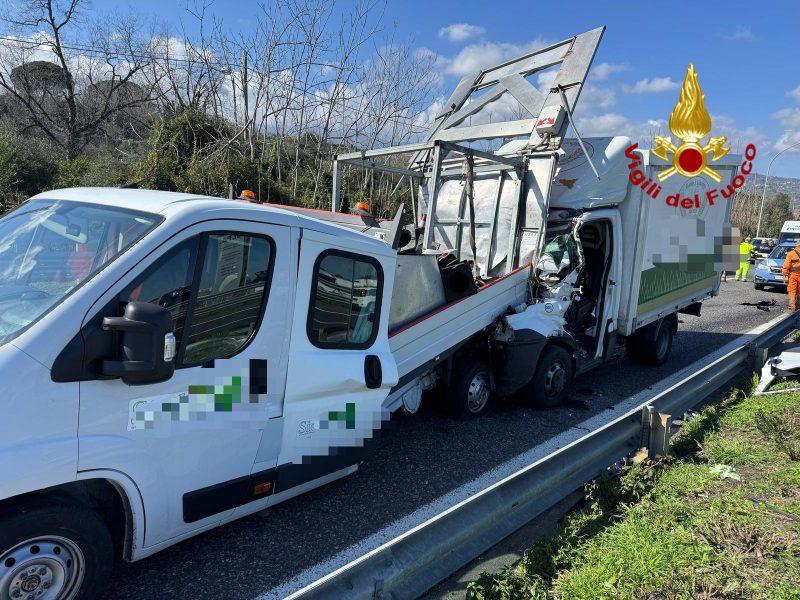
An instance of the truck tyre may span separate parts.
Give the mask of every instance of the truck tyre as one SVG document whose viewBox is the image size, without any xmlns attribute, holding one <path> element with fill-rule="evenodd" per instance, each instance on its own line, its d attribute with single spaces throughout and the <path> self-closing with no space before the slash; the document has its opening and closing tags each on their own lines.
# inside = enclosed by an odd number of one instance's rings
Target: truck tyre
<svg viewBox="0 0 800 600">
<path fill-rule="evenodd" d="M 562 403 L 571 385 L 573 376 L 573 364 L 569 353 L 563 347 L 551 345 L 546 348 L 541 355 L 533 378 L 522 390 L 528 403 L 538 409 L 548 409 L 556 407 Z"/>
<path fill-rule="evenodd" d="M 469 420 L 477 417 L 484 413 L 488 407 L 491 396 L 491 374 L 488 361 L 482 357 L 466 356 L 461 361 L 458 367 L 454 368 L 447 391 L 447 399 L 450 412 L 453 417 L 462 420 Z"/>
<path fill-rule="evenodd" d="M 626 345 L 628 357 L 633 361 L 652 366 L 661 366 L 667 361 L 670 355 L 675 331 L 675 325 L 671 320 L 664 318 L 658 324 L 658 328 L 653 339 L 645 338 L 642 332 L 638 332 L 628 338 Z"/>
<path fill-rule="evenodd" d="M 26 507 L 0 518 L 0 598 L 71 600 L 98 598 L 105 589 L 113 564 L 113 542 L 107 527 L 95 512 L 80 507 L 54 506 L 30 508 Z"/>
</svg>

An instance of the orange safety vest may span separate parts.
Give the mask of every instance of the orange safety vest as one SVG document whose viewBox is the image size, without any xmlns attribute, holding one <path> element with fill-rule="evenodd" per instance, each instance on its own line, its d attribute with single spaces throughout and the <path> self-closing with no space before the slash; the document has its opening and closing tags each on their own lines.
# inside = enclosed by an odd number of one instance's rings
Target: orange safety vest
<svg viewBox="0 0 800 600">
<path fill-rule="evenodd" d="M 791 273 L 800 273 L 800 247 L 795 247 L 787 253 L 782 268 L 782 275 L 787 276 Z"/>
</svg>

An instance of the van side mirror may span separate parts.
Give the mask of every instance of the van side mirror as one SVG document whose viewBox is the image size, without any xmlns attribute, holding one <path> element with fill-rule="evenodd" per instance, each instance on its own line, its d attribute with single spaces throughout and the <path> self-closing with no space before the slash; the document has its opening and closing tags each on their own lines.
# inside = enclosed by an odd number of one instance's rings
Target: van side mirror
<svg viewBox="0 0 800 600">
<path fill-rule="evenodd" d="M 175 343 L 172 317 L 167 309 L 155 304 L 134 301 L 127 303 L 123 317 L 104 317 L 102 325 L 104 330 L 118 332 L 119 354 L 122 360 L 102 360 L 101 371 L 103 375 L 121 378 L 123 382 L 129 385 L 138 385 L 161 382 L 170 379 L 174 373 Z"/>
</svg>

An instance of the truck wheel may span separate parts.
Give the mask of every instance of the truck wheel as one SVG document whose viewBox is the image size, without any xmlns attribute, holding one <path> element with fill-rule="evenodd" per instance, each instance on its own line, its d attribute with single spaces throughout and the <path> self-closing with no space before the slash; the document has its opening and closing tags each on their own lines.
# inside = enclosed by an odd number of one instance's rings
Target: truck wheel
<svg viewBox="0 0 800 600">
<path fill-rule="evenodd" d="M 672 321 L 664 319 L 659 322 L 657 331 L 654 339 L 644 339 L 641 333 L 637 333 L 629 337 L 626 345 L 628 357 L 633 361 L 652 366 L 661 366 L 667 361 L 671 352 L 675 330 Z"/>
<path fill-rule="evenodd" d="M 539 409 L 546 409 L 553 408 L 561 404 L 572 382 L 573 374 L 572 360 L 568 352 L 560 346 L 548 346 L 541 355 L 533 378 L 522 390 L 529 404 Z"/>
<path fill-rule="evenodd" d="M 448 406 L 453 417 L 463 420 L 468 420 L 477 417 L 485 412 L 491 398 L 491 386 L 490 369 L 488 361 L 482 358 L 470 357 L 463 357 L 463 365 L 454 369 L 447 392 Z"/>
<path fill-rule="evenodd" d="M 0 519 L 0 598 L 16 600 L 73 600 L 99 597 L 105 588 L 113 563 L 113 543 L 108 529 L 95 512 L 78 507 L 55 506 L 20 510 Z"/>
</svg>

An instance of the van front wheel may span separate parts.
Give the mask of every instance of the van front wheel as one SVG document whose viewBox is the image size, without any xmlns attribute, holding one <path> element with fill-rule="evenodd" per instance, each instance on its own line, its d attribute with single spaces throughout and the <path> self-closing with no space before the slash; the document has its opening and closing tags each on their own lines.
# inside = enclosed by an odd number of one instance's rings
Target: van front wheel
<svg viewBox="0 0 800 600">
<path fill-rule="evenodd" d="M 549 346 L 544 351 L 539 359 L 535 374 L 529 383 L 523 388 L 522 393 L 527 402 L 538 409 L 548 409 L 557 407 L 562 403 L 572 383 L 573 375 L 573 367 L 571 355 L 563 348 L 559 346 Z"/>
<path fill-rule="evenodd" d="M 20 599 L 33 598 L 37 599 L 74 600 L 99 597 L 104 590 L 113 564 L 113 544 L 109 531 L 101 519 L 92 511 L 78 507 L 54 506 L 50 507 L 23 508 L 0 519 L 0 598 Z"/>
</svg>

